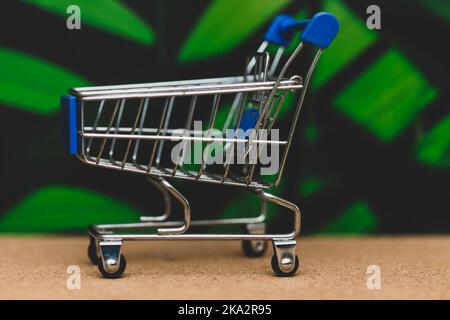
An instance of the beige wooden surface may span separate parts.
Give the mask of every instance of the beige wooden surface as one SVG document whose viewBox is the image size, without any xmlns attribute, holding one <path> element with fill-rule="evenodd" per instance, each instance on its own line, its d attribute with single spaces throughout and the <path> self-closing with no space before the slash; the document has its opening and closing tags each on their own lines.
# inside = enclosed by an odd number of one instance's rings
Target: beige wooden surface
<svg viewBox="0 0 450 320">
<path fill-rule="evenodd" d="M 87 239 L 83 237 L 29 236 L 0 236 L 0 298 L 63 299 L 302 299 L 317 299 L 444 298 L 450 299 L 450 236 L 415 237 L 345 238 L 300 238 L 298 248 L 301 264 L 299 275 L 291 278 L 278 278 L 273 276 L 270 264 L 271 250 L 264 258 L 250 259 L 243 257 L 239 242 L 129 242 L 124 245 L 124 251 L 128 264 L 124 278 L 113 280 L 101 278 L 96 266 L 90 264 L 86 256 Z M 368 290 L 366 284 L 368 265 L 378 265 L 381 269 L 381 290 Z M 81 272 L 81 290 L 69 290 L 66 286 L 68 265 L 79 265 Z"/>
</svg>

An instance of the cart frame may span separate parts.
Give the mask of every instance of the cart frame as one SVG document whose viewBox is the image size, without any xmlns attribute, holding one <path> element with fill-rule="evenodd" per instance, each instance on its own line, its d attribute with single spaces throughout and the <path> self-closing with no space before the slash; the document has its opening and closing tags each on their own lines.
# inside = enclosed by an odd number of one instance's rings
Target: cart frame
<svg viewBox="0 0 450 320">
<path fill-rule="evenodd" d="M 91 261 L 97 264 L 101 273 L 108 278 L 119 278 L 125 270 L 126 262 L 121 250 L 124 241 L 133 240 L 242 240 L 245 255 L 252 257 L 262 256 L 266 250 L 268 240 L 272 241 L 273 247 L 272 268 L 278 276 L 290 276 L 296 273 L 299 266 L 299 260 L 296 254 L 296 237 L 300 234 L 301 212 L 297 205 L 265 191 L 278 185 L 282 176 L 310 79 L 322 52 L 332 42 L 338 31 L 337 19 L 329 13 L 318 13 L 311 20 L 299 21 L 285 15 L 278 16 L 272 24 L 255 56 L 248 62 L 244 76 L 115 86 L 102 86 L 71 89 L 69 96 L 63 97 L 63 109 L 69 122 L 68 136 L 70 153 L 76 156 L 87 165 L 143 174 L 161 192 L 166 208 L 161 216 L 142 216 L 139 223 L 93 225 L 89 227 L 90 241 L 88 252 Z M 243 138 L 235 135 L 223 138 L 199 137 L 191 129 L 197 97 L 205 95 L 214 97 L 209 126 L 210 134 L 219 107 L 221 94 L 234 94 L 235 98 L 223 128 L 233 123 L 236 129 L 242 126 L 248 94 L 260 97 L 257 121 L 251 125 L 255 128 L 272 129 L 287 94 L 298 91 L 299 95 L 287 138 L 282 141 L 262 140 L 252 135 Z M 206 220 L 192 220 L 189 201 L 167 180 L 172 178 L 234 186 L 253 193 L 260 198 L 261 207 L 258 217 Z M 279 169 L 274 182 L 268 183 L 255 178 L 256 164 L 248 163 L 245 177 L 237 177 L 230 172 L 230 163 L 224 163 L 224 172 L 219 175 L 206 172 L 205 154 L 211 142 L 224 143 L 233 153 L 236 143 L 246 143 L 246 153 L 254 146 L 277 144 L 284 146 Z M 183 142 L 198 141 L 206 144 L 202 152 L 202 163 L 197 172 L 183 170 L 184 148 L 173 168 L 160 167 L 163 142 L 175 140 Z M 265 222 L 268 202 L 284 207 L 292 213 L 293 224 L 290 232 L 279 234 L 267 234 Z M 182 136 L 171 136 L 168 126 L 176 97 L 191 97 L 185 130 Z M 288 69 L 304 47 L 305 41 L 317 48 L 304 80 L 298 75 L 284 78 Z M 198 234 L 188 233 L 191 226 L 208 226 L 213 225 L 245 225 L 245 234 Z M 149 99 L 161 98 L 165 101 L 158 127 L 148 128 L 143 126 Z M 120 126 L 120 118 L 127 99 L 136 99 L 140 101 L 134 125 L 129 127 Z M 300 43 L 289 57 L 278 74 L 274 77 L 285 47 L 296 30 L 303 30 Z M 138 162 L 139 144 L 144 141 L 155 141 L 147 167 Z M 105 101 L 115 101 L 112 115 L 107 126 L 101 128 L 98 123 Z M 85 125 L 85 109 L 88 102 L 99 102 L 99 108 L 93 126 Z M 177 200 L 183 209 L 183 220 L 170 222 L 172 199 Z M 115 159 L 115 143 L 120 140 L 129 141 L 121 161 Z M 270 43 L 279 46 L 271 65 L 266 50 Z M 135 233 L 123 233 L 118 230 L 135 230 L 156 229 L 157 234 Z M 96 156 L 91 155 L 92 140 L 99 142 L 99 151 Z M 111 145 L 108 157 L 103 157 L 107 143 Z"/>
</svg>

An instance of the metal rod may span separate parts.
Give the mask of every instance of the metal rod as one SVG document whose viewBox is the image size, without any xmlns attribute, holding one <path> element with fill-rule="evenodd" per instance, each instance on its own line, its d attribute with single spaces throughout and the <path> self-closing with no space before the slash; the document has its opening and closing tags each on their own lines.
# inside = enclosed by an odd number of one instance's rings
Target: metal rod
<svg viewBox="0 0 450 320">
<path fill-rule="evenodd" d="M 86 158 L 81 158 L 79 159 L 88 165 L 102 167 L 114 170 L 119 170 L 128 172 L 137 173 L 154 176 L 155 177 L 175 178 L 179 179 L 209 183 L 226 185 L 243 187 L 244 188 L 258 188 L 265 189 L 270 188 L 273 184 L 255 181 L 250 184 L 245 183 L 235 180 L 228 179 L 224 180 L 222 175 L 214 174 L 208 174 L 204 173 L 201 178 L 197 179 L 196 178 L 179 171 L 173 177 L 171 172 L 163 168 L 159 169 L 154 167 L 153 166 L 149 174 L 146 169 L 140 169 L 133 165 L 126 165 L 123 169 L 119 166 L 114 165 L 107 161 L 101 161 L 97 163 Z"/>
<path fill-rule="evenodd" d="M 159 181 L 162 187 L 164 187 L 175 199 L 179 201 L 183 208 L 183 216 L 184 220 L 182 226 L 174 227 L 161 228 L 157 229 L 158 233 L 158 236 L 177 235 L 183 234 L 189 229 L 191 221 L 190 206 L 188 201 L 182 194 L 163 178 L 159 178 Z"/>
<path fill-rule="evenodd" d="M 243 101 L 240 105 L 240 107 L 238 119 L 236 127 L 238 129 L 240 126 L 242 119 L 245 107 L 245 103 L 247 99 L 247 94 L 243 94 Z M 225 171 L 223 175 L 222 181 L 226 180 L 228 176 L 231 163 L 228 158 L 228 156 L 226 156 L 225 169 Z M 231 148 L 230 153 L 230 157 L 233 157 L 234 147 L 234 143 L 230 144 L 232 145 L 226 145 L 224 149 L 226 153 L 228 148 Z M 237 131 L 237 129 L 233 134 L 233 140 L 235 140 L 236 135 Z M 246 143 L 248 141 L 245 139 L 236 139 L 237 140 L 245 140 Z"/>
<path fill-rule="evenodd" d="M 284 234 L 186 234 L 184 229 L 182 233 L 172 234 L 175 229 L 179 232 L 180 228 L 170 228 L 158 229 L 158 235 L 148 234 L 113 234 L 108 230 L 115 229 L 138 229 L 160 225 L 160 223 L 143 223 L 133 224 L 111 225 L 103 225 L 91 226 L 88 231 L 95 237 L 104 240 L 114 240 L 116 239 L 125 240 L 208 240 L 292 240 L 299 235 L 301 226 L 301 213 L 298 207 L 294 204 L 284 199 L 258 190 L 261 196 L 265 200 L 275 203 L 288 209 L 293 213 L 294 217 L 293 229 L 291 232 Z M 172 224 L 175 222 L 165 222 L 164 225 Z M 107 232 L 103 234 L 100 230 L 104 230 Z M 170 233 L 164 233 L 170 231 L 172 232 Z M 190 223 L 193 225 L 194 221 Z"/>
<path fill-rule="evenodd" d="M 218 108 L 220 103 L 220 95 L 215 95 L 214 98 L 213 103 L 213 107 L 210 118 L 209 123 L 208 138 L 212 137 L 211 136 L 212 130 L 213 129 L 217 113 Z M 197 180 L 201 176 L 204 170 L 206 165 L 205 162 L 205 155 L 208 156 L 208 154 L 209 146 L 211 142 L 207 142 L 205 147 L 202 153 L 202 160 L 201 165 L 199 171 L 197 175 Z"/>
<path fill-rule="evenodd" d="M 139 105 L 138 111 L 134 123 L 131 135 L 134 135 L 135 132 L 140 118 L 144 102 L 145 99 L 142 99 Z M 129 151 L 130 150 L 133 139 L 130 139 L 127 146 L 125 154 L 123 158 L 121 167 L 123 168 L 125 165 L 126 161 L 128 157 Z"/>
<path fill-rule="evenodd" d="M 182 88 L 187 85 L 196 85 L 216 83 L 218 84 L 225 83 L 232 83 L 238 81 L 242 81 L 243 76 L 233 76 L 231 77 L 222 77 L 202 79 L 169 81 L 161 82 L 146 83 L 136 84 L 101 86 L 81 87 L 71 89 L 71 92 L 77 94 L 91 94 L 94 92 L 102 91 L 119 90 L 123 90 L 145 88 L 173 87 Z"/>
<path fill-rule="evenodd" d="M 277 68 L 279 63 L 281 60 L 285 48 L 280 46 L 277 51 L 274 58 L 270 68 L 268 72 L 268 76 L 271 77 L 273 76 Z"/>
<path fill-rule="evenodd" d="M 145 98 L 144 101 L 144 105 L 141 118 L 140 121 L 138 133 L 138 135 L 140 135 L 144 132 L 144 128 L 143 128 L 145 121 L 147 113 L 148 107 L 149 98 Z M 138 166 L 137 161 L 138 153 L 140 145 L 140 140 L 137 140 L 135 144 L 135 145 L 132 157 L 133 163 Z M 120 129 L 124 129 L 123 128 L 119 128 L 119 133 L 120 131 Z M 131 132 L 132 129 L 133 128 L 129 128 Z"/>
<path fill-rule="evenodd" d="M 197 96 L 193 96 L 191 100 L 190 106 L 184 132 L 184 136 L 182 137 L 186 137 L 188 131 L 192 124 L 193 118 L 194 113 L 197 100 Z M 183 165 L 185 154 L 185 149 L 187 144 L 187 140 L 182 139 L 182 141 L 184 141 L 183 145 L 180 151 L 181 154 L 180 154 L 177 162 L 174 168 L 173 167 L 172 175 L 175 175 L 176 171 L 177 171 L 178 167 Z"/>
<path fill-rule="evenodd" d="M 247 139 L 243 139 L 235 138 L 236 139 L 228 138 L 200 137 L 180 136 L 168 136 L 154 135 L 156 136 L 148 135 L 140 135 L 140 136 L 128 134 L 102 134 L 87 133 L 79 135 L 89 138 L 94 138 L 115 139 L 119 139 L 148 140 L 161 140 L 178 142 L 179 141 L 219 142 L 226 142 L 231 144 L 238 143 L 246 143 L 249 141 Z M 254 143 L 261 144 L 278 144 L 282 145 L 287 143 L 287 141 L 256 140 L 253 140 Z"/>
<path fill-rule="evenodd" d="M 116 130 L 119 128 L 123 113 L 123 112 L 125 105 L 125 99 L 123 99 L 120 106 L 115 126 Z M 111 162 L 111 163 L 115 163 L 115 161 L 113 157 L 114 155 L 114 148 L 116 143 L 116 139 L 113 139 L 110 146 L 109 154 L 109 158 Z"/>
<path fill-rule="evenodd" d="M 106 130 L 106 135 L 108 135 L 113 123 L 119 106 L 120 100 L 118 100 L 115 105 L 112 116 L 111 116 L 107 131 Z M 100 160 L 106 144 L 107 139 L 106 136 L 102 142 L 99 153 L 96 160 L 96 164 L 98 164 Z M 83 138 L 84 137 L 84 133 L 82 133 Z M 84 151 L 84 148 L 83 149 Z"/>
<path fill-rule="evenodd" d="M 99 120 L 102 112 L 105 101 L 106 100 L 101 100 L 100 103 L 98 111 L 93 125 L 93 129 L 95 132 L 98 125 Z M 88 157 L 90 154 L 90 150 L 92 143 L 92 139 L 93 138 L 89 139 L 86 149 L 86 153 Z"/>
<path fill-rule="evenodd" d="M 175 97 L 171 97 L 170 100 L 166 118 L 165 117 L 164 128 L 164 134 L 166 134 L 171 117 L 174 103 L 175 99 Z M 159 145 L 156 161 L 156 165 L 159 166 L 163 149 L 164 144 L 164 140 L 163 139 Z"/>
<path fill-rule="evenodd" d="M 158 128 L 157 135 L 160 135 L 161 131 L 163 125 L 167 110 L 169 102 L 169 98 L 168 97 L 165 101 L 162 113 L 160 120 L 159 126 Z M 147 172 L 150 172 L 152 164 L 154 160 L 155 155 L 158 143 L 161 140 L 156 140 L 154 143 L 151 155 L 147 168 Z"/>
<path fill-rule="evenodd" d="M 323 49 L 318 49 L 313 61 L 307 73 L 304 84 L 304 88 L 301 91 L 299 100 L 296 109 L 291 126 L 287 140 L 288 142 L 284 151 L 283 156 L 278 174 L 275 183 L 275 187 L 279 184 L 285 165 L 287 158 L 288 153 L 291 145 L 300 113 L 310 79 L 319 59 Z"/>
<path fill-rule="evenodd" d="M 88 101 L 120 99 L 131 98 L 129 99 L 168 97 L 204 95 L 221 94 L 237 93 L 257 91 L 268 91 L 273 90 L 276 84 L 276 89 L 284 90 L 297 89 L 301 89 L 301 84 L 295 81 L 286 80 L 279 83 L 278 84 L 272 81 L 258 82 L 253 82 L 233 84 L 229 84 L 209 86 L 196 86 L 189 89 L 185 89 L 181 90 L 177 89 L 155 91 L 149 90 L 142 90 L 138 92 L 126 91 L 123 90 L 117 93 L 109 93 L 109 92 L 96 95 L 91 95 L 79 96 L 78 99 L 84 101 Z"/>
<path fill-rule="evenodd" d="M 158 191 L 163 195 L 164 205 L 164 211 L 162 215 L 158 216 L 142 216 L 140 217 L 140 221 L 145 222 L 160 222 L 164 221 L 168 219 L 171 213 L 171 200 L 169 194 L 169 192 L 160 184 L 159 180 L 150 177 L 149 176 L 148 181 L 155 186 Z M 154 227 L 159 227 L 155 225 Z"/>
</svg>

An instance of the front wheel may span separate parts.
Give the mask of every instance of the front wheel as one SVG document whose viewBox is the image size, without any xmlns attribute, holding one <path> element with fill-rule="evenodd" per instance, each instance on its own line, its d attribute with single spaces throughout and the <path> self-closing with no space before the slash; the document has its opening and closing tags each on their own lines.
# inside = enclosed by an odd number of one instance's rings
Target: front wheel
<svg viewBox="0 0 450 320">
<path fill-rule="evenodd" d="M 297 255 L 295 255 L 295 260 L 293 269 L 290 271 L 284 271 L 281 269 L 276 255 L 274 254 L 271 261 L 272 268 L 276 275 L 282 277 L 289 277 L 295 274 L 297 271 L 299 267 L 299 259 Z"/>
<path fill-rule="evenodd" d="M 100 256 L 98 259 L 98 267 L 101 274 L 106 278 L 113 279 L 121 277 L 124 272 L 126 268 L 126 260 L 125 258 L 122 254 L 120 257 L 118 269 L 116 271 L 112 272 L 109 271 L 104 268 L 103 260 Z"/>
</svg>

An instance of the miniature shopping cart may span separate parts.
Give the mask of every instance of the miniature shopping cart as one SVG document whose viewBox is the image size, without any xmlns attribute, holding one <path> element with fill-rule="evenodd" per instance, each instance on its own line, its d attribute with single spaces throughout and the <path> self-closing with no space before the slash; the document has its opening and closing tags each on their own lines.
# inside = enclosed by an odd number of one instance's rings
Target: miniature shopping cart
<svg viewBox="0 0 450 320">
<path fill-rule="evenodd" d="M 106 278 L 116 278 L 122 276 L 127 263 L 121 252 L 123 242 L 128 240 L 241 240 L 246 256 L 256 257 L 264 255 L 269 239 L 273 245 L 272 268 L 278 276 L 289 276 L 295 274 L 299 266 L 299 260 L 296 254 L 296 239 L 300 230 L 300 209 L 294 204 L 266 191 L 278 185 L 281 179 L 309 81 L 323 49 L 328 47 L 336 35 L 339 27 L 336 19 L 331 13 L 317 13 L 311 20 L 299 21 L 281 14 L 273 22 L 256 54 L 248 60 L 242 76 L 196 80 L 79 88 L 72 89 L 69 95 L 62 98 L 63 115 L 68 126 L 66 132 L 70 153 L 88 165 L 142 174 L 161 192 L 165 205 L 165 212 L 159 216 L 143 216 L 138 223 L 93 225 L 89 228 L 90 242 L 88 249 L 89 258 Z M 191 220 L 190 202 L 167 180 L 177 179 L 231 186 L 250 192 L 261 199 L 261 209 L 259 216 L 209 220 Z M 288 209 L 293 215 L 293 225 L 290 232 L 281 234 L 267 234 L 265 223 L 267 201 Z M 313 54 L 304 79 L 298 75 L 287 75 L 288 68 L 306 45 L 312 49 Z M 206 226 L 210 225 L 242 225 L 245 231 L 240 234 L 200 234 L 191 232 L 191 226 Z M 264 165 L 259 159 L 270 150 L 279 154 L 279 165 L 269 174 L 263 174 Z M 279 127 L 280 110 L 286 107 L 288 100 L 295 101 L 293 113 L 289 118 L 289 127 L 284 118 L 283 129 Z M 282 53 L 297 31 L 301 31 L 301 41 L 291 55 L 285 59 Z M 180 203 L 183 210 L 183 221 L 170 220 L 172 198 Z M 240 161 L 232 160 L 240 154 Z"/>
</svg>

